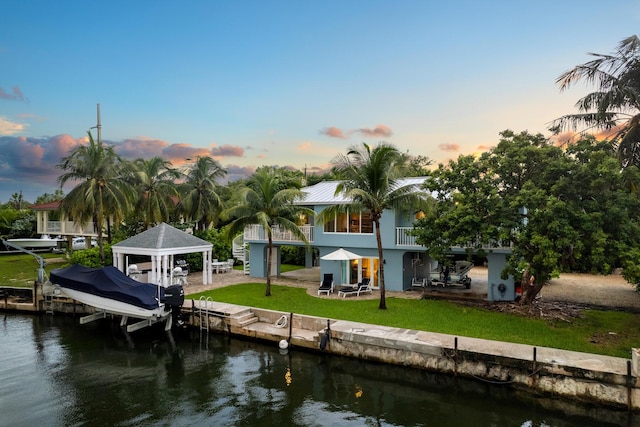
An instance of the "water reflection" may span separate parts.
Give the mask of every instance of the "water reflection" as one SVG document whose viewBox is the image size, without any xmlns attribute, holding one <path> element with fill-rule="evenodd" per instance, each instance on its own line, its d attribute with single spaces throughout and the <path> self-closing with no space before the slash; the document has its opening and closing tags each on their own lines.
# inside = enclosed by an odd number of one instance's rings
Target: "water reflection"
<svg viewBox="0 0 640 427">
<path fill-rule="evenodd" d="M 635 425 L 639 419 L 627 413 L 547 399 L 536 399 L 503 387 L 410 369 L 294 350 L 282 355 L 276 345 L 268 345 L 216 335 L 202 341 L 197 331 L 174 335 L 174 344 L 158 329 L 135 332 L 132 347 L 116 323 L 98 322 L 80 326 L 75 319 L 68 317 L 31 317 L 9 315 L 0 326 L 1 348 L 11 351 L 0 351 L 0 413 L 6 415 L 0 425 L 160 425 L 248 425 L 353 426 L 576 426 Z"/>
</svg>

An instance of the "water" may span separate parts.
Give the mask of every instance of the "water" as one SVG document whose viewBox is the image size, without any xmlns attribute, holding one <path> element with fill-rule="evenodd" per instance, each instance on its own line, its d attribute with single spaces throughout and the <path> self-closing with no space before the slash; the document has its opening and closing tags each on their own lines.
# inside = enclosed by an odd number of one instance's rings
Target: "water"
<svg viewBox="0 0 640 427">
<path fill-rule="evenodd" d="M 174 334 L 172 340 L 159 328 L 132 333 L 129 341 L 116 323 L 101 321 L 79 326 L 77 319 L 61 316 L 26 316 L 9 314 L 0 319 L 0 425 L 5 426 L 316 426 L 588 426 L 640 425 L 640 418 L 626 412 L 579 405 L 554 399 L 534 398 L 525 393 L 517 393 L 506 387 L 328 355 L 294 350 L 282 355 L 275 344 L 264 344 L 216 335 L 202 341 L 197 331 Z"/>
</svg>

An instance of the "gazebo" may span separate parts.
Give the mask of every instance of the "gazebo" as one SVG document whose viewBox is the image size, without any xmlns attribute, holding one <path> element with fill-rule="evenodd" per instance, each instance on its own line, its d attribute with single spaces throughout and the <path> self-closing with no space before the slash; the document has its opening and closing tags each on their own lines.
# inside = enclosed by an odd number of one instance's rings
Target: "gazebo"
<svg viewBox="0 0 640 427">
<path fill-rule="evenodd" d="M 117 243 L 112 246 L 113 260 L 113 265 L 121 271 L 127 273 L 129 266 L 127 255 L 145 255 L 151 257 L 151 268 L 147 282 L 160 284 L 164 286 L 170 285 L 171 272 L 174 265 L 174 255 L 202 252 L 203 261 L 202 284 L 212 284 L 212 243 L 206 241 L 180 230 L 165 223 L 161 223 L 155 227 L 123 241 Z"/>
</svg>

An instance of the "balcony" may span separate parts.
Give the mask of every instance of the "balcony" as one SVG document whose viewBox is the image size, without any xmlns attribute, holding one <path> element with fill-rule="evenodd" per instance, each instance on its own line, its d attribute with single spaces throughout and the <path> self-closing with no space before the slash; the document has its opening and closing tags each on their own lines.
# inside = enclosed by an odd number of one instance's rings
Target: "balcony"
<svg viewBox="0 0 640 427">
<path fill-rule="evenodd" d="M 245 241 L 267 241 L 267 236 L 262 226 L 258 225 L 250 225 L 244 228 L 244 237 Z M 287 230 L 281 230 L 278 226 L 272 227 L 272 241 L 280 243 L 284 242 L 297 243 L 303 243 L 303 241 L 294 236 L 293 233 Z M 313 226 L 309 225 L 299 227 L 309 243 L 314 242 Z"/>
<path fill-rule="evenodd" d="M 78 224 L 72 221 L 46 221 L 46 229 L 40 234 L 61 235 L 76 235 L 93 236 L 97 236 L 97 234 L 94 230 L 94 223 L 90 222 L 86 224 L 82 227 Z M 40 233 L 40 230 L 37 231 Z"/>
<path fill-rule="evenodd" d="M 424 247 L 416 243 L 416 236 L 410 235 L 414 227 L 396 227 L 396 246 Z M 484 249 L 512 249 L 512 243 L 510 242 L 506 245 L 501 241 L 497 241 L 492 241 L 488 244 L 480 245 L 478 241 L 470 241 L 463 246 L 451 247 L 456 249 L 469 248 L 478 248 L 480 247 Z"/>
</svg>

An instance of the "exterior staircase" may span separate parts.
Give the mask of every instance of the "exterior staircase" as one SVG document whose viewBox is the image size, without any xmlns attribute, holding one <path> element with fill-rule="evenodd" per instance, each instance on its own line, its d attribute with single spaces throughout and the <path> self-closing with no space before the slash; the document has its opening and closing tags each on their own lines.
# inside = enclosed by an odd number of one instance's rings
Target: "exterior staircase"
<svg viewBox="0 0 640 427">
<path fill-rule="evenodd" d="M 249 275 L 250 271 L 249 254 L 249 250 L 248 245 L 244 241 L 244 234 L 240 234 L 233 239 L 232 244 L 232 253 L 235 258 L 242 261 L 244 274 Z"/>
</svg>

